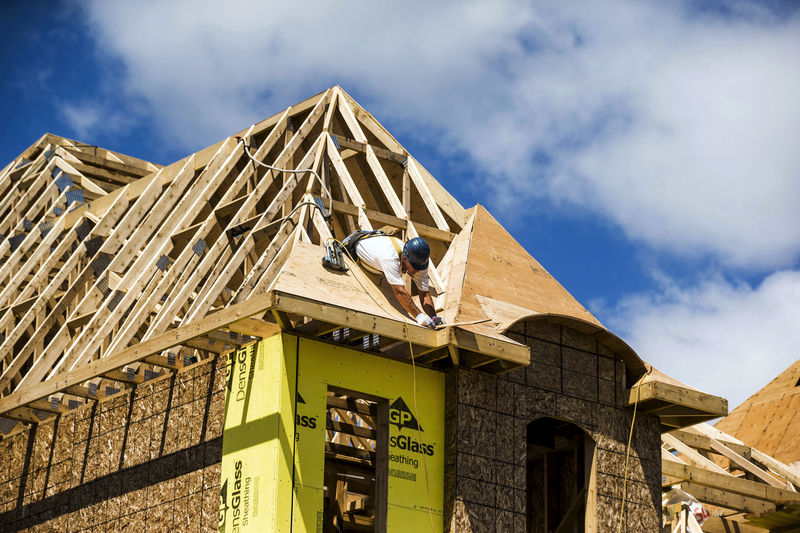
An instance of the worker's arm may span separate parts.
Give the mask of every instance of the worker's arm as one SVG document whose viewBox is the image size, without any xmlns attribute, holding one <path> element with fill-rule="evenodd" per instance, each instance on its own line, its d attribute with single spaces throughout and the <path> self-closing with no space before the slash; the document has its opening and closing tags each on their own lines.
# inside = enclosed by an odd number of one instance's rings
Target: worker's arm
<svg viewBox="0 0 800 533">
<path fill-rule="evenodd" d="M 434 328 L 435 324 L 428 314 L 420 311 L 413 301 L 410 294 L 402 283 L 392 282 L 395 280 L 402 282 L 400 261 L 396 260 L 387 262 L 382 265 L 387 281 L 389 281 L 396 299 L 401 305 L 415 320 L 421 326 Z"/>
<path fill-rule="evenodd" d="M 419 296 L 423 311 L 429 316 L 432 317 L 436 316 L 436 313 L 433 301 L 429 291 L 425 291 L 419 290 Z"/>
<path fill-rule="evenodd" d="M 396 298 L 401 305 L 411 316 L 416 317 L 421 313 L 420 309 L 415 305 L 411 297 L 411 296 L 403 285 L 391 285 Z"/>
</svg>

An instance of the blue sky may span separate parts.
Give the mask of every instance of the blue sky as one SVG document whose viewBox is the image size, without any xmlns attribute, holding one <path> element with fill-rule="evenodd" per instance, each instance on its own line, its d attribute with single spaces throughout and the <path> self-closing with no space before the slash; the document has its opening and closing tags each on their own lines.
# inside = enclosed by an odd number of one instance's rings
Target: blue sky
<svg viewBox="0 0 800 533">
<path fill-rule="evenodd" d="M 694 387 L 725 396 L 736 406 L 800 356 L 800 99 L 800 15 L 792 2 L 627 2 L 611 0 L 566 3 L 496 0 L 489 2 L 404 2 L 401 9 L 378 2 L 225 2 L 153 1 L 3 2 L 0 19 L 4 40 L 2 51 L 0 161 L 8 162 L 47 131 L 160 163 L 170 163 L 338 82 L 379 120 L 467 207 L 482 202 L 583 305 L 657 367 Z"/>
</svg>

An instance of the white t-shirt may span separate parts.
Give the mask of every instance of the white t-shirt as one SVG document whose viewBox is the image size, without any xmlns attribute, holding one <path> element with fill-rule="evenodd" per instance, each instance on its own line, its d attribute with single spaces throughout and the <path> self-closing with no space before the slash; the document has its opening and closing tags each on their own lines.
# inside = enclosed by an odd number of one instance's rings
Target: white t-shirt
<svg viewBox="0 0 800 533">
<path fill-rule="evenodd" d="M 356 244 L 356 253 L 365 269 L 376 274 L 383 274 L 391 285 L 404 285 L 401 266 L 400 257 L 392 243 L 393 238 L 398 244 L 402 251 L 403 242 L 393 237 L 385 236 L 376 236 L 362 239 Z M 429 285 L 428 270 L 426 269 L 410 275 L 419 291 L 429 291 Z"/>
</svg>

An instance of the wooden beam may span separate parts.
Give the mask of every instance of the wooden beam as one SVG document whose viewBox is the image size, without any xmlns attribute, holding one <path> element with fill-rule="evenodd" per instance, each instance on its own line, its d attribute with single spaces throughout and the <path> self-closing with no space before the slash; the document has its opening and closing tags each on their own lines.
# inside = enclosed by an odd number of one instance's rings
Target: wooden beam
<svg viewBox="0 0 800 533">
<path fill-rule="evenodd" d="M 386 225 L 401 229 L 408 229 L 408 220 L 398 217 L 373 210 L 367 209 L 362 209 L 367 218 L 381 225 Z M 421 237 L 437 240 L 449 243 L 455 238 L 455 234 L 448 231 L 443 231 L 437 228 L 421 224 L 415 222 L 414 226 Z M 333 210 L 354 216 L 359 216 L 359 208 L 351 204 L 334 200 L 333 203 Z"/>
<path fill-rule="evenodd" d="M 185 320 L 191 321 L 207 312 L 213 302 L 228 284 L 234 274 L 242 265 L 247 255 L 255 249 L 256 243 L 252 233 L 247 235 L 226 263 L 220 263 L 221 268 L 219 272 L 208 281 L 190 306 L 185 315 Z M 271 201 L 266 210 L 255 225 L 254 232 L 268 225 L 278 213 L 286 198 L 290 197 L 291 193 L 302 179 L 301 174 L 294 174 L 283 186 L 279 192 Z M 311 160 L 322 151 L 323 139 L 320 135 L 298 165 L 299 168 L 308 168 Z M 210 254 L 203 261 L 211 261 L 214 256 Z M 239 211 L 241 212 L 247 210 L 247 202 Z M 297 135 L 304 131 L 302 126 Z M 221 238 L 218 242 L 226 244 Z"/>
<path fill-rule="evenodd" d="M 329 442 L 325 442 L 325 448 L 326 454 L 329 453 L 339 456 L 350 457 L 374 462 L 375 458 L 375 452 L 368 450 L 340 444 Z"/>
<path fill-rule="evenodd" d="M 740 455 L 715 439 L 711 438 L 710 445 L 715 452 L 726 457 L 743 470 L 749 472 L 763 481 L 775 487 L 783 488 L 786 486 L 774 477 L 750 462 Z"/>
<path fill-rule="evenodd" d="M 110 293 L 105 297 L 103 305 L 87 326 L 71 344 L 66 352 L 56 365 L 56 370 L 75 368 L 92 357 L 96 350 L 100 350 L 104 341 L 132 305 L 139 309 L 130 314 L 141 316 L 142 307 L 148 303 L 148 298 L 142 298 L 142 291 L 157 292 L 164 289 L 170 279 L 198 260 L 198 255 L 190 251 L 181 254 L 182 266 L 173 265 L 165 274 L 155 267 L 156 259 L 169 251 L 170 245 L 169 239 L 155 239 L 148 243 L 137 262 L 148 266 L 148 268 L 129 268 L 124 276 L 123 281 L 129 289 L 116 304 L 112 304 L 112 299 L 118 296 L 114 293 Z M 229 138 L 223 145 L 212 163 L 207 166 L 204 172 L 207 180 L 204 188 L 195 186 L 190 194 L 180 200 L 185 203 L 182 209 L 169 213 L 164 226 L 182 227 L 190 224 L 196 215 L 214 192 L 215 184 L 220 184 L 242 155 L 237 149 L 238 143 Z M 112 352 L 123 347 L 133 335 L 131 325 L 138 326 L 130 317 L 127 324 L 118 328 L 127 330 L 124 337 L 117 336 L 112 342 Z"/>
<path fill-rule="evenodd" d="M 24 406 L 10 410 L 2 414 L 4 417 L 13 419 L 28 424 L 38 424 L 54 415 L 51 413 L 45 413 L 37 411 L 35 414 L 33 409 Z M 43 418 L 37 415 L 36 413 L 46 415 Z"/>
<path fill-rule="evenodd" d="M 728 411 L 726 399 L 711 395 L 697 390 L 657 381 L 649 381 L 632 387 L 625 392 L 624 400 L 627 407 L 631 407 L 638 400 L 640 404 L 652 400 L 659 400 L 678 405 L 688 407 L 709 415 L 709 419 L 727 415 Z"/>
<path fill-rule="evenodd" d="M 479 351 L 489 359 L 497 358 L 521 365 L 528 365 L 530 360 L 529 347 L 511 341 L 505 341 L 499 338 L 485 336 L 463 330 L 457 327 L 447 327 L 435 330 L 415 325 L 409 325 L 391 318 L 386 318 L 359 312 L 350 309 L 316 301 L 274 290 L 274 309 L 348 327 L 362 331 L 370 331 L 389 338 L 407 340 L 433 349 L 445 346 L 449 343 L 472 350 Z"/>
<path fill-rule="evenodd" d="M 405 153 L 395 152 L 377 146 L 371 145 L 366 142 L 360 142 L 356 140 L 339 135 L 332 135 L 336 143 L 338 143 L 340 148 L 351 149 L 363 153 L 367 152 L 368 147 L 372 148 L 375 154 L 379 158 L 389 160 L 399 164 L 401 164 L 406 160 L 407 156 Z"/>
<path fill-rule="evenodd" d="M 345 98 L 339 98 L 339 109 L 348 126 L 351 130 L 357 141 L 365 144 L 367 164 L 396 217 L 403 218 L 408 218 L 408 214 L 405 210 L 401 201 L 394 190 L 373 149 L 367 142 L 367 139 L 354 115 L 349 103 Z"/>
<path fill-rule="evenodd" d="M 123 162 L 117 162 L 79 149 L 67 147 L 61 147 L 60 149 L 70 154 L 83 162 L 97 167 L 114 170 L 131 176 L 135 178 L 140 178 L 150 174 L 162 167 L 151 163 L 136 165 Z"/>
<path fill-rule="evenodd" d="M 14 409 L 64 390 L 71 386 L 80 384 L 93 378 L 171 348 L 193 338 L 198 337 L 225 326 L 240 319 L 263 313 L 271 307 L 273 299 L 271 292 L 255 296 L 241 304 L 235 305 L 203 318 L 193 323 L 178 327 L 154 338 L 125 349 L 118 353 L 92 362 L 68 372 L 56 375 L 45 381 L 25 388 L 0 399 L 0 415 Z"/>
<path fill-rule="evenodd" d="M 662 441 L 683 455 L 687 459 L 697 465 L 708 470 L 724 474 L 730 474 L 715 463 L 687 445 L 677 438 L 667 433 L 664 434 L 662 434 Z"/>
<path fill-rule="evenodd" d="M 330 430 L 367 439 L 376 440 L 377 436 L 376 430 L 367 427 L 363 427 L 332 420 L 328 417 L 326 424 L 326 428 Z"/>
<path fill-rule="evenodd" d="M 775 504 L 764 500 L 750 497 L 723 490 L 717 489 L 692 482 L 684 481 L 680 483 L 680 489 L 693 496 L 701 502 L 738 511 L 752 513 L 764 513 L 777 510 Z"/>
<path fill-rule="evenodd" d="M 713 488 L 778 504 L 800 503 L 800 493 L 774 487 L 762 483 L 736 478 L 729 474 L 722 474 L 689 465 L 683 465 L 670 461 L 662 461 L 662 474 Z"/>
<path fill-rule="evenodd" d="M 416 163 L 412 158 L 407 161 L 407 169 L 410 176 L 428 211 L 439 229 L 445 231 L 449 231 L 449 227 L 442 213 L 419 170 Z"/>
<path fill-rule="evenodd" d="M 709 452 L 714 452 L 710 440 L 708 436 L 694 432 L 695 426 L 690 428 L 675 430 L 668 433 L 683 442 L 690 447 Z M 727 441 L 720 441 L 733 450 L 742 455 L 747 455 L 751 449 L 747 446 Z"/>
<path fill-rule="evenodd" d="M 575 499 L 568 510 L 566 512 L 561 522 L 555 530 L 554 533 L 566 533 L 570 531 L 574 531 L 575 525 L 575 521 L 578 517 L 580 512 L 584 510 L 586 502 L 586 487 L 584 486 L 575 497 Z"/>
<path fill-rule="evenodd" d="M 235 321 L 227 326 L 228 330 L 256 337 L 267 338 L 279 333 L 281 330 L 277 324 L 256 318 L 245 318 Z"/>
<path fill-rule="evenodd" d="M 755 460 L 764 465 L 771 470 L 793 484 L 795 487 L 800 488 L 800 472 L 798 472 L 798 467 L 791 467 L 765 454 L 754 448 L 751 448 L 750 456 Z"/>
<path fill-rule="evenodd" d="M 363 199 L 348 170 L 330 136 L 326 134 L 327 136 L 326 142 L 327 154 L 332 164 L 342 186 L 350 200 L 356 206 L 357 210 L 355 214 L 357 216 L 359 228 L 363 230 L 371 230 L 372 226 L 364 212 L 365 204 Z"/>
</svg>

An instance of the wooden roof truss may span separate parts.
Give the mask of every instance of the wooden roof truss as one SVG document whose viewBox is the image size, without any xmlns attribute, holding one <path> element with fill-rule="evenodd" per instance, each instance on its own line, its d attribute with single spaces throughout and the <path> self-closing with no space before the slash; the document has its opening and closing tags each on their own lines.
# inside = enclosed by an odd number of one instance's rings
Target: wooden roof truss
<svg viewBox="0 0 800 533">
<path fill-rule="evenodd" d="M 777 460 L 706 424 L 700 424 L 662 434 L 662 481 L 665 487 L 677 487 L 703 503 L 719 508 L 704 530 L 711 531 L 722 530 L 763 531 L 796 531 L 800 526 L 800 471 Z M 725 523 L 737 522 L 727 529 Z M 747 526 L 761 529 L 742 529 Z"/>
<path fill-rule="evenodd" d="M 433 263 L 437 264 L 464 223 L 464 209 L 366 112 L 337 85 L 215 145 L 164 168 L 47 134 L 0 173 L 0 335 L 0 412 L 5 430 L 16 421 L 32 423 L 178 368 L 185 363 L 283 329 L 326 338 L 343 325 L 353 332 L 348 342 L 359 344 L 364 336 L 381 336 L 373 345 L 393 356 L 428 355 L 429 363 L 447 361 L 458 336 L 446 331 L 434 331 L 348 311 L 345 305 L 322 308 L 307 300 L 270 292 L 270 284 L 296 242 L 321 243 L 335 235 L 339 240 L 357 228 L 379 228 L 402 237 L 424 236 L 431 244 Z M 516 350 L 527 350 L 511 341 L 486 343 L 488 353 Z M 435 268 L 429 269 L 436 298 L 443 298 L 445 285 Z M 307 172 L 281 172 L 256 164 L 247 154 L 248 147 L 253 159 L 282 169 L 313 169 L 320 179 Z M 323 198 L 324 212 L 319 207 L 316 198 Z"/>
</svg>

